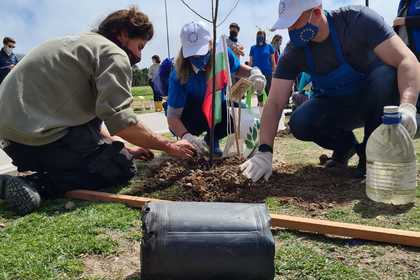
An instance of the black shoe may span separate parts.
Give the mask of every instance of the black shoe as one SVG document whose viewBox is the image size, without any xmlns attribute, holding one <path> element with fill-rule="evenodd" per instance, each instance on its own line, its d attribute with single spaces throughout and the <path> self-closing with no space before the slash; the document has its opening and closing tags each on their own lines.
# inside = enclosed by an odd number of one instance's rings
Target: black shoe
<svg viewBox="0 0 420 280">
<path fill-rule="evenodd" d="M 354 154 L 356 154 L 356 146 L 353 146 L 352 148 L 345 153 L 343 154 L 338 154 L 338 153 L 334 151 L 332 157 L 326 161 L 325 166 L 327 168 L 346 168 L 348 165 L 349 160 L 353 157 Z"/>
<path fill-rule="evenodd" d="M 364 146 L 362 144 L 358 144 L 356 148 L 357 155 L 359 156 L 359 161 L 355 171 L 354 177 L 359 178 L 364 178 L 366 174 L 366 154 L 364 150 Z"/>
<path fill-rule="evenodd" d="M 40 196 L 38 192 L 35 188 L 35 184 L 31 182 L 23 177 L 17 177 L 5 175 L 0 175 L 0 198 L 5 200 L 9 207 L 19 215 L 24 215 L 30 213 L 39 208 L 41 201 Z"/>
</svg>

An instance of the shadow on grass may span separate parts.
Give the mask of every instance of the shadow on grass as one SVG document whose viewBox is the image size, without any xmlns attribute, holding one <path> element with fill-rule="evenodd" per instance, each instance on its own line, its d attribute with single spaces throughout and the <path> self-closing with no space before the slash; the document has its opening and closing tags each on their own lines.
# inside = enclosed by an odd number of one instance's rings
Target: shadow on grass
<svg viewBox="0 0 420 280">
<path fill-rule="evenodd" d="M 375 202 L 368 199 L 363 199 L 356 204 L 353 209 L 355 212 L 360 214 L 362 218 L 375 218 L 382 215 L 390 216 L 394 216 L 406 213 L 414 207 L 414 203 L 409 204 L 405 205 L 392 205 L 380 203 Z"/>
</svg>

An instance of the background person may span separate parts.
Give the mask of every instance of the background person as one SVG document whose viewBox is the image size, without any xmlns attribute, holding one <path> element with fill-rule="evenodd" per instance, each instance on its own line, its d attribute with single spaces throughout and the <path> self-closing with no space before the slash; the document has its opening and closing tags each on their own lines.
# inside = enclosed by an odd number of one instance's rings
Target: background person
<svg viewBox="0 0 420 280">
<path fill-rule="evenodd" d="M 271 44 L 274 49 L 274 60 L 275 66 L 277 66 L 281 53 L 281 47 L 283 39 L 281 35 L 277 34 L 272 38 Z"/>
<path fill-rule="evenodd" d="M 257 67 L 261 70 L 267 81 L 265 89 L 266 94 L 268 94 L 271 86 L 272 74 L 275 68 L 274 55 L 275 51 L 271 44 L 266 44 L 266 33 L 263 31 L 258 31 L 256 35 L 256 45 L 251 47 L 249 56 L 250 62 L 249 62 L 251 67 Z M 262 106 L 263 99 L 263 95 L 259 95 L 258 98 L 259 105 Z"/>
<path fill-rule="evenodd" d="M 157 89 L 156 86 L 153 81 L 154 79 L 157 75 L 159 71 L 160 63 L 160 57 L 157 55 L 153 55 L 152 58 L 152 65 L 149 67 L 148 72 L 148 78 L 149 86 L 152 88 L 154 101 L 155 111 L 160 113 L 163 109 L 162 104 L 162 97 L 160 93 Z"/>
<path fill-rule="evenodd" d="M 18 62 L 18 60 L 16 56 L 13 52 L 13 51 L 16 46 L 16 41 L 13 39 L 9 37 L 5 37 L 3 40 L 3 47 L 0 51 L 0 84 L 1 84 L 10 71 L 13 69 Z"/>
<path fill-rule="evenodd" d="M 243 45 L 239 43 L 238 38 L 240 30 L 239 24 L 235 23 L 231 23 L 229 26 L 229 36 L 227 39 L 227 47 L 231 49 L 234 52 L 238 59 L 240 59 L 240 57 L 245 55 Z"/>
</svg>

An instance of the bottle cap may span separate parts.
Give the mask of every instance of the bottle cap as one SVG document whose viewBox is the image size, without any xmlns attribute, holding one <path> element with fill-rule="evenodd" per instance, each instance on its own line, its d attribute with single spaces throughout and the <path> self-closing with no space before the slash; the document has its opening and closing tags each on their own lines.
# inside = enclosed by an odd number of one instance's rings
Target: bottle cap
<svg viewBox="0 0 420 280">
<path fill-rule="evenodd" d="M 397 106 L 385 106 L 384 109 L 384 113 L 387 114 L 394 114 L 399 113 L 399 107 Z"/>
</svg>

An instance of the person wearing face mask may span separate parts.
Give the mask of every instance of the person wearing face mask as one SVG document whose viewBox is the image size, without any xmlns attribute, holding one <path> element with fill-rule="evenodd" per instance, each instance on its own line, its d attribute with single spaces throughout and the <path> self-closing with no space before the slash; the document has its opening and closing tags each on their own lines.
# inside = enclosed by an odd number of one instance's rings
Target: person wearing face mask
<svg viewBox="0 0 420 280">
<path fill-rule="evenodd" d="M 280 49 L 282 44 L 282 40 L 283 40 L 281 35 L 277 34 L 273 37 L 271 44 L 273 47 L 275 52 L 274 53 L 274 60 L 275 66 L 277 65 L 281 54 L 281 49 Z"/>
<path fill-rule="evenodd" d="M 15 54 L 13 53 L 13 49 L 14 49 L 16 45 L 16 41 L 13 39 L 9 37 L 5 37 L 3 40 L 3 47 L 0 51 L 0 85 L 2 82 L 11 70 L 15 67 L 18 62 L 18 60 Z"/>
<path fill-rule="evenodd" d="M 169 128 L 176 136 L 186 140 L 195 146 L 200 154 L 204 154 L 208 151 L 209 141 L 209 128 L 204 114 L 201 109 L 203 104 L 206 90 L 208 76 L 210 71 L 211 52 L 212 36 L 207 26 L 202 22 L 192 22 L 183 26 L 181 33 L 181 39 L 182 47 L 176 60 L 174 69 L 170 75 L 168 95 L 168 108 L 167 117 Z M 231 49 L 228 47 L 228 56 L 230 72 L 240 77 L 249 77 L 256 89 L 261 90 L 265 87 L 265 79 L 261 72 L 258 68 L 253 68 L 241 64 Z M 219 145 L 219 140 L 223 138 L 227 135 L 227 123 L 228 119 L 226 109 L 226 102 L 222 102 L 222 121 L 215 126 L 215 145 L 214 149 L 216 157 L 222 154 Z M 204 143 L 199 137 L 203 132 L 207 132 Z M 225 100 L 224 94 L 222 99 Z"/>
<path fill-rule="evenodd" d="M 270 96 L 264 110 L 261 123 L 261 138 L 259 152 L 242 166 L 245 175 L 255 181 L 263 177 L 268 180 L 272 172 L 272 149 L 281 112 L 288 102 L 294 81 L 299 73 L 306 72 L 311 75 L 313 91 L 312 98 L 295 110 L 290 119 L 290 130 L 297 139 L 304 141 L 311 141 L 326 149 L 333 150 L 332 157 L 324 167 L 346 167 L 350 158 L 357 152 L 359 159 L 356 175 L 361 176 L 365 175 L 366 162 L 365 149 L 367 140 L 373 131 L 380 125 L 384 105 L 399 105 L 403 125 L 412 137 L 416 134 L 417 127 L 415 106 L 420 88 L 420 73 L 416 57 L 380 15 L 367 7 L 361 6 L 351 6 L 332 11 L 323 11 L 321 0 L 281 0 L 279 4 L 279 17 L 272 29 L 288 29 L 291 41 L 287 46 L 280 60 L 273 78 Z M 358 143 L 352 130 L 359 127 L 364 127 L 364 138 L 362 143 Z"/>
<path fill-rule="evenodd" d="M 130 106 L 133 99 L 131 94 L 132 66 L 139 62 L 142 50 L 153 35 L 153 26 L 148 17 L 135 7 L 112 12 L 102 21 L 97 29 L 92 32 L 50 40 L 29 52 L 9 75 L 0 87 L 0 146 L 10 156 L 20 172 L 30 171 L 35 173 L 25 177 L 15 177 L 0 175 L 0 197 L 15 211 L 20 214 L 26 214 L 38 208 L 42 199 L 63 195 L 67 191 L 77 188 L 94 189 L 112 187 L 127 183 L 136 173 L 135 159 L 148 160 L 153 157 L 152 149 L 166 151 L 169 155 L 182 159 L 191 158 L 195 153 L 195 148 L 187 141 L 172 142 L 150 131 L 140 122 Z"/>
<path fill-rule="evenodd" d="M 269 94 L 270 86 L 271 86 L 272 74 L 275 68 L 275 64 L 274 55 L 275 51 L 272 45 L 266 43 L 266 33 L 263 31 L 258 31 L 256 35 L 256 45 L 252 46 L 250 50 L 249 58 L 250 62 L 250 66 L 257 67 L 261 70 L 267 81 L 265 89 L 265 93 Z M 262 106 L 263 96 L 260 94 L 258 98 L 259 105 Z"/>
<path fill-rule="evenodd" d="M 231 23 L 229 26 L 229 36 L 226 41 L 227 43 L 227 47 L 228 47 L 234 52 L 238 59 L 239 58 L 245 55 L 244 51 L 244 47 L 239 43 L 238 38 L 239 33 L 240 29 L 239 25 L 236 23 Z"/>
</svg>

